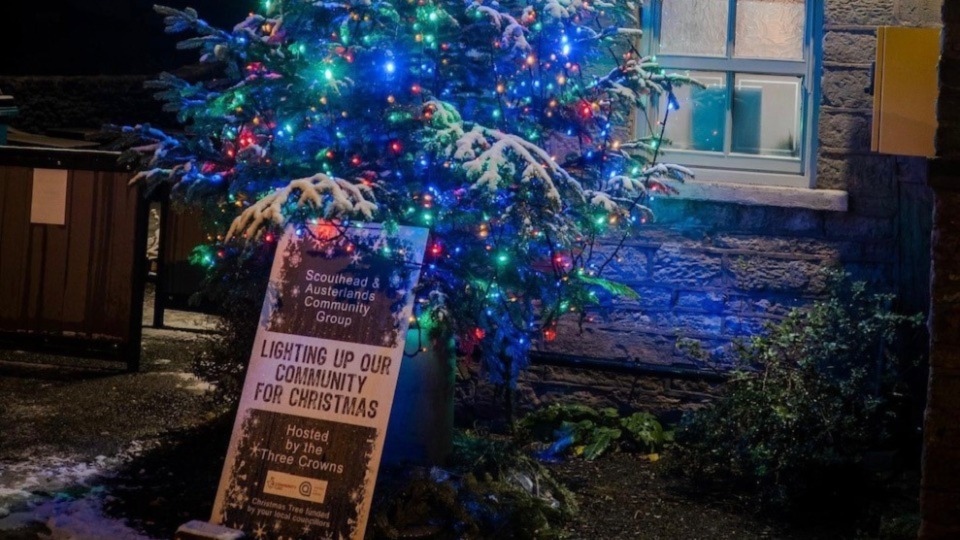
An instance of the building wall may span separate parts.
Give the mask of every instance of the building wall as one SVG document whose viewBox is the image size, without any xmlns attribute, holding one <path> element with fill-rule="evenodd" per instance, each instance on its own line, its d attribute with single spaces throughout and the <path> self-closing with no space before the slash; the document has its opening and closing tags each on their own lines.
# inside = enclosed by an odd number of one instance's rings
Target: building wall
<svg viewBox="0 0 960 540">
<path fill-rule="evenodd" d="M 714 373 L 730 366 L 698 362 L 677 348 L 678 340 L 696 340 L 708 351 L 718 351 L 732 339 L 759 331 L 765 323 L 775 323 L 791 309 L 808 303 L 824 292 L 823 267 L 839 264 L 855 276 L 899 293 L 899 308 L 906 313 L 926 312 L 929 302 L 929 236 L 932 204 L 924 159 L 881 155 L 870 152 L 872 97 L 868 92 L 878 25 L 939 26 L 941 0 L 825 0 L 820 114 L 816 187 L 847 191 L 850 209 L 844 212 L 682 200 L 665 197 L 653 203 L 659 219 L 638 238 L 628 240 L 609 275 L 632 285 L 642 297 L 637 302 L 620 302 L 591 312 L 592 321 L 579 330 L 576 320 L 566 320 L 554 341 L 544 344 L 542 362 L 527 373 L 520 388 L 525 405 L 569 399 L 626 408 L 650 409 L 664 413 L 702 404 L 718 386 Z M 569 368 L 568 358 L 602 360 L 601 369 Z M 482 385 L 467 384 L 462 391 L 475 396 L 482 394 Z"/>
<path fill-rule="evenodd" d="M 944 28 L 940 69 L 940 90 L 938 106 L 937 159 L 932 162 L 929 182 L 935 191 L 931 284 L 932 304 L 929 321 L 930 333 L 930 368 L 924 430 L 923 473 L 921 487 L 921 508 L 922 524 L 918 537 L 924 540 L 960 538 L 960 454 L 960 385 L 960 260 L 960 1 L 947 0 L 942 8 Z"/>
</svg>

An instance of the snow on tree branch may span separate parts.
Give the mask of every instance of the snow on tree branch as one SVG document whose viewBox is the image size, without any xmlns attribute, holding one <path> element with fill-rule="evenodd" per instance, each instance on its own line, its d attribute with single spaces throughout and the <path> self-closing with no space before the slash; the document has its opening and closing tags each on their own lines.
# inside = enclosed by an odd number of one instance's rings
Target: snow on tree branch
<svg viewBox="0 0 960 540">
<path fill-rule="evenodd" d="M 658 64 L 651 56 L 638 59 L 629 59 L 620 66 L 612 69 L 605 75 L 596 79 L 592 86 L 608 93 L 628 100 L 634 103 L 639 103 L 641 96 L 649 94 L 662 94 L 667 93 L 675 86 L 690 85 L 702 87 L 702 83 L 687 75 L 672 73 L 663 73 Z"/>
<path fill-rule="evenodd" d="M 472 4 L 467 8 L 468 12 L 474 12 L 487 17 L 496 29 L 502 32 L 500 43 L 506 49 L 512 49 L 524 52 L 533 50 L 526 38 L 527 30 L 515 17 L 508 13 L 502 12 L 487 5 L 481 4 L 479 0 L 474 0 Z"/>
<path fill-rule="evenodd" d="M 434 99 L 425 106 L 431 113 L 431 123 L 428 128 L 432 130 L 432 148 L 461 162 L 469 178 L 474 182 L 473 187 L 494 191 L 500 188 L 503 181 L 508 181 L 519 165 L 522 169 L 521 181 L 539 180 L 542 184 L 545 197 L 559 205 L 563 202 L 556 181 L 561 182 L 563 186 L 569 187 L 582 198 L 582 186 L 543 149 L 519 136 L 475 124 L 469 131 L 465 130 L 463 120 L 452 105 Z"/>
<path fill-rule="evenodd" d="M 284 224 L 288 218 L 283 209 L 294 192 L 299 191 L 300 195 L 296 203 L 297 209 L 307 204 L 321 210 L 324 218 L 331 218 L 360 216 L 367 220 L 371 220 L 378 209 L 372 186 L 365 183 L 355 183 L 347 180 L 319 173 L 310 177 L 292 180 L 285 186 L 262 198 L 242 212 L 232 223 L 226 236 L 228 240 L 240 234 L 247 238 L 253 238 L 266 223 Z"/>
<path fill-rule="evenodd" d="M 464 160 L 463 166 L 469 178 L 474 181 L 473 188 L 478 189 L 483 188 L 493 191 L 499 189 L 504 180 L 510 182 L 510 173 L 517 170 L 517 164 L 521 167 L 521 182 L 539 181 L 545 197 L 559 207 L 563 202 L 557 182 L 561 183 L 563 187 L 573 188 L 573 194 L 582 198 L 583 194 L 580 184 L 543 149 L 519 136 L 488 128 L 475 124 L 472 129 L 464 134 L 455 144 L 454 158 Z"/>
</svg>

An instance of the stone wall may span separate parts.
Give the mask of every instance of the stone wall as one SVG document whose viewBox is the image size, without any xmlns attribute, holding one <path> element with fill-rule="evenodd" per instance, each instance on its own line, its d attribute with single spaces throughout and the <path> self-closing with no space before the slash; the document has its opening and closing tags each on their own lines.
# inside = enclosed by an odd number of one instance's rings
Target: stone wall
<svg viewBox="0 0 960 540">
<path fill-rule="evenodd" d="M 760 331 L 766 323 L 774 323 L 792 308 L 809 303 L 824 291 L 823 268 L 838 264 L 858 278 L 900 293 L 899 307 L 906 312 L 925 312 L 928 306 L 929 244 L 932 197 L 926 182 L 926 160 L 870 153 L 872 97 L 869 93 L 871 64 L 876 51 L 876 28 L 882 25 L 935 26 L 940 24 L 940 0 L 825 0 L 816 187 L 847 191 L 850 209 L 844 212 L 682 200 L 665 197 L 655 202 L 658 219 L 640 238 L 628 240 L 609 275 L 630 284 L 640 295 L 640 301 L 614 303 L 591 312 L 591 320 L 580 332 L 575 321 L 566 321 L 554 341 L 542 345 L 546 363 L 526 375 L 521 392 L 526 404 L 572 399 L 596 404 L 667 411 L 695 406 L 706 401 L 716 385 L 710 375 L 728 366 L 697 362 L 677 348 L 678 340 L 696 340 L 708 351 L 719 351 L 732 339 Z M 619 374 L 596 369 L 571 369 L 549 364 L 559 356 L 609 361 Z"/>
</svg>

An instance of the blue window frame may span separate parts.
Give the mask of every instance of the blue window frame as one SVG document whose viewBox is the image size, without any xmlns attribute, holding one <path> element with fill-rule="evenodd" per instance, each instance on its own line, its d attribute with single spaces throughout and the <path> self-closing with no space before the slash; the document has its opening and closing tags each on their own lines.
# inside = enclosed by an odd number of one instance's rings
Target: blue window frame
<svg viewBox="0 0 960 540">
<path fill-rule="evenodd" d="M 645 51 L 669 72 L 688 74 L 705 86 L 687 86 L 673 90 L 680 108 L 670 111 L 664 135 L 672 144 L 662 147 L 665 160 L 694 168 L 700 179 L 811 188 L 814 159 L 818 87 L 820 19 L 816 0 L 650 0 L 643 13 Z M 653 104 L 662 120 L 668 100 L 664 96 L 659 104 Z M 653 127 L 639 122 L 641 133 Z"/>
</svg>

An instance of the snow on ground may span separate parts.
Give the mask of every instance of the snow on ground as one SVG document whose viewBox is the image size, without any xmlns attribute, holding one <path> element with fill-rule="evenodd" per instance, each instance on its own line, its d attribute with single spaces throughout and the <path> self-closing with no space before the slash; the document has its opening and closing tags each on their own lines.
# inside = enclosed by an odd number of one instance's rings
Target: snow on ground
<svg viewBox="0 0 960 540">
<path fill-rule="evenodd" d="M 98 482 L 111 476 L 120 466 L 145 450 L 143 443 L 134 442 L 124 451 L 113 457 L 99 456 L 91 461 L 84 462 L 67 457 L 38 455 L 12 463 L 0 463 L 0 538 L 7 532 L 32 528 L 43 529 L 36 524 L 44 524 L 49 531 L 38 532 L 38 538 L 47 540 L 151 540 L 125 525 L 122 521 L 105 515 L 103 508 L 110 495 Z"/>
<path fill-rule="evenodd" d="M 184 389 L 184 390 L 201 393 L 205 393 L 214 389 L 214 385 L 199 378 L 195 375 L 191 373 L 181 372 L 173 372 L 169 374 L 179 378 L 183 383 L 178 387 Z"/>
</svg>

